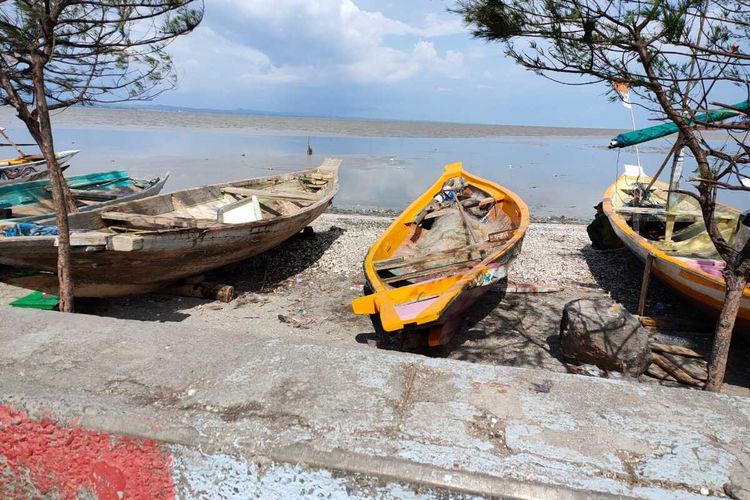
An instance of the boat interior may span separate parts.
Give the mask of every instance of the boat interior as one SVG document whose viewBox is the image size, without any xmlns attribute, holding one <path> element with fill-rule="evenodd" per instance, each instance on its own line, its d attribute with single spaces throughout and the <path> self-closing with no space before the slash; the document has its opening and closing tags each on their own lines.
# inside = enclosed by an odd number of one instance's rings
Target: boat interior
<svg viewBox="0 0 750 500">
<path fill-rule="evenodd" d="M 638 177 L 623 176 L 618 179 L 612 198 L 613 208 L 635 232 L 663 251 L 676 257 L 703 259 L 720 259 L 706 231 L 701 211 L 697 200 L 685 194 L 674 193 L 669 210 L 667 209 L 668 185 L 660 181 L 656 181 L 650 186 L 652 179 L 646 176 Z M 732 246 L 738 231 L 739 210 L 717 204 L 715 215 L 719 230 Z"/>
<path fill-rule="evenodd" d="M 405 220 L 393 230 L 392 237 L 376 255 L 388 254 L 374 261 L 374 267 L 381 282 L 393 288 L 402 287 L 416 283 L 438 279 L 471 268 L 510 239 L 520 224 L 520 213 L 517 206 L 506 199 L 502 192 L 489 193 L 469 183 L 462 177 L 456 177 L 447 181 L 439 192 L 435 193 L 431 201 L 410 220 Z"/>
<path fill-rule="evenodd" d="M 134 179 L 128 177 L 126 172 L 122 171 L 122 175 L 103 180 L 92 180 L 88 182 L 74 183 L 71 187 L 70 191 L 76 205 L 79 209 L 118 199 L 145 191 L 158 183 L 162 179 L 156 178 L 148 180 Z M 4 218 L 10 219 L 37 216 L 51 213 L 55 211 L 48 181 L 39 181 L 39 187 L 19 194 L 17 202 L 12 205 Z"/>
<path fill-rule="evenodd" d="M 146 198 L 116 205 L 105 209 L 71 215 L 70 222 L 72 228 L 120 233 L 211 227 L 222 224 L 238 224 L 266 220 L 297 213 L 321 199 L 334 183 L 335 173 L 309 171 L 300 173 L 234 182 L 191 189 Z"/>
</svg>

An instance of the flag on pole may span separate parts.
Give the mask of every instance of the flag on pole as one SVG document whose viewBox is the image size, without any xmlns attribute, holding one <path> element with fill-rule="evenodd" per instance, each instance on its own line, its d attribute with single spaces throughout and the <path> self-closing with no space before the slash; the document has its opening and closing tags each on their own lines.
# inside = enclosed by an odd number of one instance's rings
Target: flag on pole
<svg viewBox="0 0 750 500">
<path fill-rule="evenodd" d="M 614 90 L 619 94 L 622 100 L 623 106 L 629 109 L 633 109 L 630 101 L 629 92 L 629 88 L 627 84 L 623 82 L 614 82 L 613 85 Z"/>
</svg>

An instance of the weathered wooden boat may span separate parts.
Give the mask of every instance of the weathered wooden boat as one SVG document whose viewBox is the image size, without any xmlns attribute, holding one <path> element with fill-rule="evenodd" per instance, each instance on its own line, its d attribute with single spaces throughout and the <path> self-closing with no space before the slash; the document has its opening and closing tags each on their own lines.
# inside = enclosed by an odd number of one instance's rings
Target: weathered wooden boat
<svg viewBox="0 0 750 500">
<path fill-rule="evenodd" d="M 629 166 L 629 170 L 606 190 L 603 201 L 603 209 L 615 232 L 625 245 L 641 260 L 645 262 L 649 255 L 653 256 L 651 271 L 662 281 L 693 303 L 716 315 L 722 310 L 726 286 L 722 274 L 725 263 L 720 257 L 707 233 L 698 202 L 690 196 L 674 193 L 668 210 L 669 185 L 645 175 L 638 167 Z M 738 229 L 742 227 L 739 223 L 740 211 L 732 207 L 717 205 L 715 216 L 719 229 L 726 240 L 733 245 L 737 237 Z M 750 287 L 746 287 L 738 315 L 738 322 L 746 329 L 750 321 Z"/>
<path fill-rule="evenodd" d="M 624 244 L 642 261 L 651 260 L 651 272 L 685 298 L 715 316 L 722 311 L 726 287 L 722 272 L 726 264 L 716 250 L 707 232 L 698 200 L 678 192 L 684 164 L 684 144 L 679 134 L 673 147 L 653 177 L 647 176 L 640 165 L 626 165 L 624 173 L 604 192 L 603 209 L 615 232 Z M 748 221 L 743 221 L 739 210 L 718 203 L 715 210 L 715 218 L 719 231 L 730 245 L 744 244 L 748 237 Z M 609 148 L 625 148 L 678 133 L 677 125 L 670 122 L 623 133 L 612 139 Z M 696 115 L 694 119 L 696 124 L 707 124 L 733 118 L 747 113 L 750 103 L 746 100 L 729 107 Z M 741 300 L 736 329 L 750 331 L 750 287 L 746 287 Z M 669 184 L 657 180 L 672 156 L 672 162 Z"/>
<path fill-rule="evenodd" d="M 85 211 L 117 203 L 148 197 L 159 193 L 169 177 L 169 172 L 163 176 L 150 179 L 135 179 L 130 177 L 126 171 L 118 170 L 70 177 L 66 179 L 79 210 Z M 29 182 L 0 185 L 0 218 L 11 219 L 15 222 L 31 222 L 52 217 L 54 213 L 54 207 L 49 179 Z"/>
<path fill-rule="evenodd" d="M 0 160 L 0 185 L 31 181 L 46 177 L 48 175 L 46 161 L 42 155 L 25 155 L 10 159 Z M 67 167 L 66 162 L 80 151 L 76 150 L 69 150 L 55 153 L 57 160 L 63 170 Z"/>
<path fill-rule="evenodd" d="M 506 188 L 466 172 L 460 163 L 446 165 L 443 176 L 402 213 L 369 250 L 364 263 L 368 295 L 354 300 L 352 305 L 354 313 L 371 315 L 376 328 L 380 334 L 398 341 L 397 347 L 411 347 L 421 345 L 438 346 L 448 342 L 456 330 L 461 327 L 465 311 L 492 286 L 506 277 L 508 267 L 520 251 L 523 239 L 529 223 L 529 211 L 522 199 Z"/>
<path fill-rule="evenodd" d="M 190 189 L 77 213 L 70 215 L 73 277 L 76 297 L 98 297 L 119 296 L 154 291 L 176 282 L 253 256 L 276 246 L 306 227 L 327 209 L 338 189 L 338 171 L 340 160 L 327 159 L 320 167 L 295 173 L 245 180 Z M 57 252 L 55 236 L 0 236 L 0 264 L 51 273 L 56 271 Z M 54 292 L 56 283 L 52 274 L 36 274 L 7 281 L 32 289 Z"/>
</svg>

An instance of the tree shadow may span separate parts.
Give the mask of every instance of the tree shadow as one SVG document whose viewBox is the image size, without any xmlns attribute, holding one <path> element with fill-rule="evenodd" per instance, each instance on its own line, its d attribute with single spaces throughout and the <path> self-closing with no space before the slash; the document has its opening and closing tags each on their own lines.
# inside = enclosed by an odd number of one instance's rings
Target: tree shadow
<svg viewBox="0 0 750 500">
<path fill-rule="evenodd" d="M 336 226 L 331 226 L 327 231 L 314 233 L 300 232 L 280 245 L 261 254 L 236 264 L 231 264 L 206 274 L 206 281 L 233 284 L 237 295 L 248 292 L 257 293 L 270 293 L 292 277 L 304 271 L 319 260 L 322 256 L 346 230 Z"/>
<path fill-rule="evenodd" d="M 544 368 L 560 372 L 566 371 L 559 345 L 559 330 L 561 310 L 569 299 L 570 294 L 509 294 L 500 286 L 485 294 L 466 312 L 464 323 L 447 344 L 437 347 L 404 348 L 396 346 L 396 350 L 433 357 L 456 359 L 477 363 Z M 355 339 L 358 343 L 374 344 L 376 333 L 359 333 Z M 426 332 L 412 331 L 404 335 L 426 335 Z"/>
<path fill-rule="evenodd" d="M 589 244 L 579 251 L 584 258 L 598 286 L 609 294 L 614 301 L 620 303 L 633 314 L 637 314 L 644 268 L 644 264 L 626 248 L 602 251 L 594 249 Z M 682 317 L 700 319 L 695 313 L 695 308 L 652 274 L 646 302 L 645 314 L 650 316 L 675 315 Z"/>
<path fill-rule="evenodd" d="M 543 368 L 555 371 L 565 371 L 564 362 L 559 346 L 559 328 L 561 311 L 569 296 L 558 294 L 522 294 L 490 293 L 481 299 L 468 313 L 465 328 L 458 332 L 444 350 L 444 357 L 479 363 Z"/>
<path fill-rule="evenodd" d="M 645 265 L 626 248 L 599 252 L 588 245 L 580 250 L 598 285 L 610 294 L 613 300 L 622 304 L 633 314 L 637 313 L 641 284 Z M 665 316 L 677 318 L 704 326 L 708 317 L 706 313 L 660 281 L 655 275 L 650 281 L 645 310 L 645 316 Z M 734 333 L 728 361 L 725 383 L 741 387 L 750 388 L 750 367 L 746 361 L 750 356 L 750 336 Z M 713 331 L 702 326 L 702 331 L 693 332 L 677 331 L 662 331 L 656 336 L 663 342 L 687 346 L 709 359 L 713 340 Z"/>
<path fill-rule="evenodd" d="M 205 275 L 204 281 L 234 285 L 236 296 L 249 292 L 260 293 L 271 293 L 285 281 L 317 262 L 326 250 L 344 233 L 344 229 L 333 226 L 325 232 L 311 233 L 303 231 L 278 246 L 252 258 L 211 271 Z M 132 319 L 144 321 L 175 322 L 183 321 L 192 315 L 184 311 L 200 306 L 210 306 L 214 300 L 190 297 L 179 297 L 153 293 L 141 295 L 111 298 L 76 300 L 77 311 L 82 313 L 124 319 Z M 219 303 L 214 307 L 223 308 Z"/>
</svg>

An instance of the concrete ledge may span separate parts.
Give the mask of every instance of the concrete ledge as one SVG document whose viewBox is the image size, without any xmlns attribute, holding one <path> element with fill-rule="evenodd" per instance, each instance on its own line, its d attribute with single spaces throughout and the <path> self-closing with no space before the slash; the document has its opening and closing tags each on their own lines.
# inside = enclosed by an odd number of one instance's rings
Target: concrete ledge
<svg viewBox="0 0 750 500">
<path fill-rule="evenodd" d="M 304 464 L 303 470 L 321 469 L 465 493 L 523 498 L 583 498 L 613 496 L 660 498 L 702 498 L 722 495 L 727 482 L 741 488 L 750 473 L 750 401 L 742 398 L 541 371 L 482 365 L 373 350 L 364 346 L 345 348 L 307 342 L 296 336 L 270 338 L 253 331 L 253 322 L 238 324 L 235 332 L 184 328 L 178 323 L 149 323 L 0 307 L 0 369 L 1 403 L 26 410 L 33 418 L 52 413 L 59 423 L 159 440 L 175 458 L 172 472 L 177 493 L 188 497 L 207 481 L 217 488 L 232 484 L 241 491 L 265 487 L 258 474 L 226 475 L 217 458 L 256 467 L 272 462 Z"/>
</svg>

